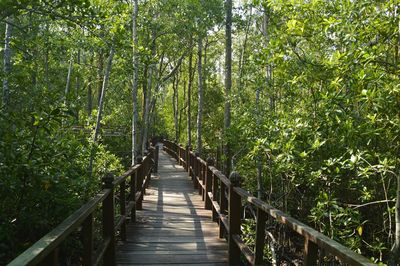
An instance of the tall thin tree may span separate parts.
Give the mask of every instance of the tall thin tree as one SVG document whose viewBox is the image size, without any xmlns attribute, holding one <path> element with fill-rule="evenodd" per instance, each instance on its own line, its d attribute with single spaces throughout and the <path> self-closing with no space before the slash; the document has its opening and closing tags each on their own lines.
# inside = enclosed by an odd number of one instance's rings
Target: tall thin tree
<svg viewBox="0 0 400 266">
<path fill-rule="evenodd" d="M 225 97 L 224 120 L 224 148 L 225 160 L 224 171 L 226 175 L 229 175 L 231 170 L 231 155 L 230 144 L 228 140 L 227 134 L 231 124 L 231 112 L 230 95 L 232 84 L 232 22 L 232 0 L 226 0 L 225 5 L 226 16 L 225 41 Z"/>
<path fill-rule="evenodd" d="M 98 137 L 100 132 L 102 115 L 104 103 L 106 89 L 108 85 L 110 75 L 111 71 L 114 53 L 114 45 L 112 45 L 105 72 L 103 80 L 102 87 L 100 94 L 99 100 L 99 104 L 96 122 L 95 130 L 93 138 L 93 144 L 96 144 L 98 141 Z M 92 176 L 93 164 L 95 154 L 94 149 L 95 148 L 92 148 L 90 157 L 89 166 L 89 175 Z"/>
<path fill-rule="evenodd" d="M 198 92 L 198 103 L 197 124 L 197 140 L 196 142 L 197 146 L 197 150 L 200 156 L 202 153 L 202 126 L 203 104 L 203 77 L 202 56 L 202 52 L 203 50 L 202 37 L 200 32 L 198 39 Z"/>
<path fill-rule="evenodd" d="M 133 53 L 133 72 L 132 95 L 132 104 L 133 108 L 132 121 L 132 158 L 131 165 L 135 164 L 136 157 L 139 153 L 138 140 L 138 103 L 137 99 L 138 85 L 139 65 L 138 44 L 137 17 L 138 19 L 138 0 L 133 0 L 132 24 Z"/>
<path fill-rule="evenodd" d="M 4 46 L 4 59 L 3 57 L 4 64 L 3 68 L 4 72 L 3 85 L 2 98 L 3 104 L 5 109 L 7 109 L 9 105 L 10 99 L 9 78 L 9 75 L 11 71 L 11 47 L 10 45 L 12 33 L 12 18 L 8 17 L 6 21 L 5 37 Z"/>
<path fill-rule="evenodd" d="M 193 66 L 193 61 L 192 44 L 192 40 L 191 38 L 190 45 L 190 49 L 188 67 L 189 77 L 188 82 L 188 86 L 187 109 L 187 144 L 190 148 L 192 144 L 191 141 L 191 92 L 193 80 L 193 73 L 194 75 Z"/>
</svg>

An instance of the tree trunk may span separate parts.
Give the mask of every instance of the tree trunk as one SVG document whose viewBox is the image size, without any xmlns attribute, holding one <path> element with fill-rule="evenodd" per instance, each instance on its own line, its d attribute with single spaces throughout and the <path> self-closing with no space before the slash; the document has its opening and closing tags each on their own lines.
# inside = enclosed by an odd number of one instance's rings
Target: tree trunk
<svg viewBox="0 0 400 266">
<path fill-rule="evenodd" d="M 178 133 L 180 137 L 180 135 L 182 131 L 182 120 L 183 112 L 186 107 L 187 106 L 184 106 L 180 109 L 179 116 L 178 128 L 179 132 Z M 186 77 L 185 75 L 181 75 L 183 76 L 183 101 L 182 99 L 183 105 L 185 105 L 186 101 L 186 90 L 187 82 Z M 182 74 L 182 70 L 180 70 L 180 74 Z"/>
<path fill-rule="evenodd" d="M 237 87 L 239 91 L 239 94 L 242 90 L 242 84 L 243 70 L 245 63 L 245 58 L 246 50 L 247 46 L 248 36 L 250 29 L 251 22 L 252 16 L 252 8 L 250 5 L 250 11 L 248 17 L 243 44 L 239 59 L 239 71 L 237 82 Z"/>
<path fill-rule="evenodd" d="M 188 70 L 189 74 L 188 83 L 188 88 L 187 107 L 187 144 L 190 148 L 192 144 L 191 141 L 191 91 L 193 79 L 193 76 L 192 71 L 194 74 L 193 67 L 193 55 L 192 51 L 190 51 L 189 58 L 189 63 Z M 192 42 L 190 45 L 192 46 Z M 192 48 L 193 47 L 189 48 L 192 49 Z"/>
<path fill-rule="evenodd" d="M 270 64 L 266 64 L 265 75 L 266 81 L 266 85 L 267 89 L 269 86 L 269 90 L 267 90 L 270 96 L 270 108 L 271 112 L 275 112 L 275 94 L 273 90 L 272 83 L 272 67 Z M 262 31 L 264 38 L 264 48 L 267 48 L 269 40 L 269 38 L 267 30 L 269 21 L 268 11 L 266 8 L 264 11 L 263 18 Z"/>
<path fill-rule="evenodd" d="M 3 84 L 2 99 L 5 110 L 7 110 L 9 106 L 10 100 L 9 78 L 9 77 L 11 70 L 11 51 L 10 42 L 12 34 L 12 18 L 8 17 L 6 20 L 5 38 L 4 43 L 5 43 L 4 48 L 4 63 L 3 67 L 4 73 Z"/>
<path fill-rule="evenodd" d="M 146 149 L 147 140 L 148 136 L 149 124 L 150 106 L 151 100 L 151 93 L 153 81 L 153 77 L 155 65 L 155 63 L 152 63 L 148 70 L 147 87 L 144 110 L 143 121 L 143 126 L 142 143 L 142 147 L 141 151 L 143 156 Z M 156 54 L 156 34 L 155 30 L 153 30 L 152 35 L 152 47 L 151 58 L 155 58 Z"/>
<path fill-rule="evenodd" d="M 98 107 L 100 104 L 100 100 L 102 88 L 102 84 L 104 77 L 103 79 L 104 73 L 103 74 L 104 68 L 104 64 L 103 51 L 101 51 L 99 52 L 98 65 L 98 88 L 97 99 Z"/>
<path fill-rule="evenodd" d="M 393 266 L 398 265 L 400 254 L 400 173 L 397 173 L 397 189 L 396 194 L 395 217 L 395 239 L 392 247 L 390 251 L 388 265 Z M 398 73 L 399 68 L 398 66 L 400 54 L 400 23 L 398 14 L 398 10 L 397 5 L 395 9 L 394 15 L 398 23 L 397 40 L 396 44 L 394 48 L 394 64 L 396 68 L 396 73 Z M 396 168 L 398 170 L 398 164 Z"/>
<path fill-rule="evenodd" d="M 76 70 L 76 76 L 75 93 L 74 97 L 78 102 L 81 86 L 81 77 L 80 73 L 81 71 L 79 70 L 81 62 L 81 51 L 82 50 L 78 49 L 77 56 L 77 60 L 78 70 Z M 79 103 L 75 108 L 75 113 L 76 123 L 79 123 Z"/>
<path fill-rule="evenodd" d="M 73 64 L 73 53 L 71 52 L 69 63 L 68 71 L 67 76 L 65 91 L 64 98 L 65 96 L 64 102 L 67 107 L 68 104 L 68 98 L 70 90 L 70 83 L 72 70 Z"/>
<path fill-rule="evenodd" d="M 100 95 L 99 104 L 96 122 L 95 130 L 93 139 L 93 143 L 95 144 L 97 143 L 101 125 L 102 114 L 104 102 L 106 89 L 107 88 L 110 75 L 111 71 L 113 58 L 114 54 L 114 46 L 112 45 L 110 52 L 103 81 Z M 93 163 L 95 152 L 94 154 L 94 149 L 92 148 L 89 165 L 89 172 L 90 178 L 92 175 Z"/>
<path fill-rule="evenodd" d="M 400 256 L 400 174 L 398 174 L 397 177 L 397 191 L 396 195 L 395 216 L 395 240 L 393 245 L 391 249 L 388 264 L 389 266 L 393 266 L 398 265 L 398 261 Z"/>
<path fill-rule="evenodd" d="M 175 142 L 178 143 L 179 141 L 179 131 L 178 126 L 179 128 L 178 120 L 179 110 L 178 112 L 179 104 L 179 99 L 178 101 L 179 96 L 178 89 L 179 91 L 178 85 L 179 87 L 179 76 L 178 74 L 174 76 L 173 81 L 173 100 L 172 98 L 173 104 L 174 123 L 175 133 Z"/>
<path fill-rule="evenodd" d="M 88 83 L 87 94 L 87 109 L 88 117 L 90 118 L 92 114 L 93 104 L 93 97 L 92 86 L 92 82 L 90 82 Z M 90 65 L 93 65 L 94 59 L 94 53 L 93 51 L 90 61 Z"/>
<path fill-rule="evenodd" d="M 226 158 L 225 160 L 224 171 L 227 176 L 229 176 L 231 169 L 231 155 L 229 139 L 227 135 L 231 124 L 231 116 L 230 93 L 232 85 L 232 38 L 231 34 L 232 18 L 232 0 L 226 0 L 225 4 L 226 12 L 226 26 L 225 60 L 225 97 L 224 120 L 224 153 Z"/>
<path fill-rule="evenodd" d="M 132 26 L 133 50 L 133 76 L 132 99 L 133 103 L 132 126 L 132 148 L 131 150 L 132 154 L 132 158 L 131 165 L 134 165 L 136 161 L 136 156 L 140 155 L 139 154 L 138 139 L 138 104 L 137 97 L 138 87 L 139 67 L 138 44 L 137 22 L 138 12 L 138 0 L 133 0 Z"/>
<path fill-rule="evenodd" d="M 256 159 L 257 171 L 257 190 L 258 198 L 262 199 L 261 198 L 264 193 L 262 176 L 262 155 L 259 151 Z M 256 94 L 256 108 L 257 124 L 260 125 L 262 121 L 261 120 L 260 100 L 260 89 L 257 89 Z"/>
<path fill-rule="evenodd" d="M 201 157 L 202 154 L 202 124 L 203 102 L 203 83 L 202 54 L 202 38 L 203 37 L 199 36 L 198 41 L 198 103 L 197 124 L 197 151 Z"/>
</svg>

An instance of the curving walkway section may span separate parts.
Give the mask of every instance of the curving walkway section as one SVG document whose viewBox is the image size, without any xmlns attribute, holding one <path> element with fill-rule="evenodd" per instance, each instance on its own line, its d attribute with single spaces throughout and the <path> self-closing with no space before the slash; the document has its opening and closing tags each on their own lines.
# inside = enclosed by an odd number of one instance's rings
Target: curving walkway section
<svg viewBox="0 0 400 266">
<path fill-rule="evenodd" d="M 143 202 L 143 210 L 137 212 L 137 221 L 128 225 L 127 232 L 127 241 L 119 244 L 117 248 L 117 265 L 184 265 L 188 266 L 213 265 L 227 265 L 228 249 L 226 241 L 218 237 L 219 233 L 218 225 L 211 220 L 211 211 L 205 210 L 201 196 L 194 190 L 192 182 L 185 170 L 172 158 L 160 148 L 158 174 L 153 176 Z"/>
</svg>

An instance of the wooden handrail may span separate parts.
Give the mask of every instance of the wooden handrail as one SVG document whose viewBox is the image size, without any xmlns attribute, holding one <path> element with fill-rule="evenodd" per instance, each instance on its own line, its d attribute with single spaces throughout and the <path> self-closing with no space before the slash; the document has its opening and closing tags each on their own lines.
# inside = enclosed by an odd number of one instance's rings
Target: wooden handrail
<svg viewBox="0 0 400 266">
<path fill-rule="evenodd" d="M 60 224 L 50 232 L 44 236 L 12 261 L 8 264 L 9 266 L 32 265 L 36 265 L 40 263 L 44 265 L 54 265 L 58 264 L 58 249 L 60 245 L 66 238 L 79 229 L 81 235 L 83 250 L 82 265 L 97 265 L 103 263 L 103 265 L 115 265 L 115 241 L 116 232 L 120 231 L 121 240 L 126 240 L 126 223 L 129 218 L 134 221 L 136 216 L 135 214 L 137 206 L 141 206 L 146 187 L 151 177 L 151 172 L 157 169 L 155 166 L 158 162 L 158 146 L 151 148 L 149 154 L 144 157 L 143 161 L 135 165 L 120 176 L 114 179 L 113 175 L 107 175 L 103 180 L 103 190 L 67 218 Z M 102 210 L 101 222 L 102 224 L 103 238 L 97 250 L 93 250 L 93 221 L 96 209 L 100 207 Z M 115 201 L 119 202 L 119 218 L 115 210 Z M 129 193 L 125 193 L 128 187 Z"/>
<path fill-rule="evenodd" d="M 164 139 L 164 149 L 172 156 L 176 158 L 178 162 L 184 166 L 191 176 L 196 188 L 198 187 L 205 203 L 205 208 L 213 211 L 213 220 L 218 222 L 220 229 L 220 238 L 227 234 L 229 247 L 229 265 L 240 265 L 240 254 L 243 254 L 249 264 L 254 265 L 262 264 L 265 238 L 265 224 L 267 215 L 281 224 L 285 225 L 298 234 L 304 237 L 304 251 L 303 264 L 308 266 L 317 265 L 318 257 L 318 249 L 323 250 L 337 257 L 341 262 L 352 265 L 376 265 L 366 258 L 335 241 L 312 228 L 286 214 L 252 195 L 245 190 L 241 188 L 216 168 L 210 165 L 205 161 L 195 155 L 195 153 L 180 145 Z M 241 220 L 240 213 L 242 201 L 246 201 L 257 209 L 256 226 L 256 238 L 254 250 L 251 250 L 240 237 L 240 226 Z M 199 182 L 201 181 L 205 184 L 204 186 Z"/>
</svg>

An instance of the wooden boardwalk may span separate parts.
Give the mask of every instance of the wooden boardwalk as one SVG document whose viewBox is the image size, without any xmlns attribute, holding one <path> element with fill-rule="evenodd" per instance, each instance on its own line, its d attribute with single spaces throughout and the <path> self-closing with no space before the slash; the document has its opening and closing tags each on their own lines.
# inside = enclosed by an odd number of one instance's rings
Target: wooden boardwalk
<svg viewBox="0 0 400 266">
<path fill-rule="evenodd" d="M 218 225 L 211 220 L 211 211 L 205 210 L 201 196 L 194 189 L 190 178 L 183 168 L 177 164 L 176 160 L 160 149 L 158 175 L 153 176 L 143 202 L 143 210 L 137 212 L 137 222 L 129 224 L 127 230 L 127 241 L 118 245 L 117 250 L 117 265 L 191 265 L 195 266 L 206 265 L 227 265 L 228 252 L 226 240 L 218 238 Z"/>
</svg>

